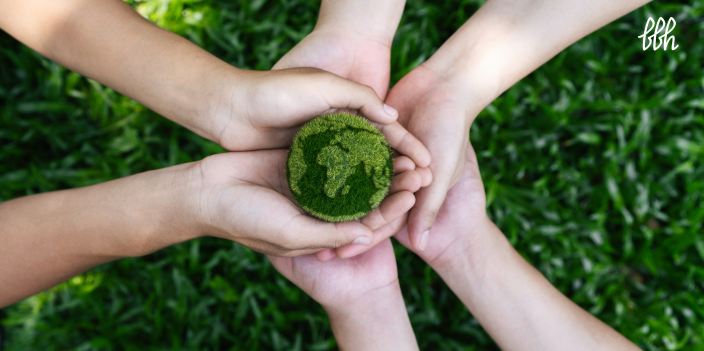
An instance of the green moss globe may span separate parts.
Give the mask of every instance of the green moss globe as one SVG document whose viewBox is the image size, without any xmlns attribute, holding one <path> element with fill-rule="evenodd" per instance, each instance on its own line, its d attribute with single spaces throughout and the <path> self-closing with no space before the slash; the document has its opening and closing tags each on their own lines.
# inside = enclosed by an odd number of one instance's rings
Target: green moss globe
<svg viewBox="0 0 704 351">
<path fill-rule="evenodd" d="M 342 113 L 319 117 L 305 124 L 296 136 L 289 151 L 286 164 L 286 174 L 288 183 L 297 202 L 304 210 L 316 217 L 329 222 L 338 222 L 354 220 L 362 217 L 378 206 L 387 194 L 393 174 L 393 162 L 390 148 L 383 135 L 365 119 L 355 115 Z"/>
</svg>

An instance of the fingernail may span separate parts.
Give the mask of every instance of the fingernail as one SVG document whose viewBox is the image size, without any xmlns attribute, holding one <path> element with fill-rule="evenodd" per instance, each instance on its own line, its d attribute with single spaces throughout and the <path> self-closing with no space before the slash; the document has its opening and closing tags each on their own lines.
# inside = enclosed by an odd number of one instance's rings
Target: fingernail
<svg viewBox="0 0 704 351">
<path fill-rule="evenodd" d="M 361 245 L 366 246 L 370 246 L 371 244 L 371 239 L 367 237 L 357 237 L 353 242 L 353 244 Z"/>
<path fill-rule="evenodd" d="M 420 250 L 425 250 L 426 247 L 428 242 L 429 236 L 429 229 L 422 234 L 420 241 Z"/>
<path fill-rule="evenodd" d="M 384 104 L 384 108 L 387 114 L 388 114 L 393 117 L 397 117 L 398 115 L 398 111 L 392 107 L 388 105 Z"/>
</svg>

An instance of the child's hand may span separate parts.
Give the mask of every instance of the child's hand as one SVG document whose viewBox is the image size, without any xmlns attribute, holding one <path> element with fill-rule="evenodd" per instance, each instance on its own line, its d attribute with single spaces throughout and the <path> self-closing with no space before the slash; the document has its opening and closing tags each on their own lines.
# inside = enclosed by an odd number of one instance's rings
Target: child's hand
<svg viewBox="0 0 704 351">
<path fill-rule="evenodd" d="M 297 67 L 314 67 L 326 70 L 347 79 L 372 87 L 380 97 L 384 98 L 388 90 L 390 75 L 390 43 L 383 43 L 378 39 L 352 31 L 339 30 L 335 28 L 321 28 L 317 28 L 307 36 L 277 62 L 272 69 L 276 70 Z"/>
<path fill-rule="evenodd" d="M 359 84 L 322 70 L 314 68 L 294 68 L 267 72 L 239 71 L 237 78 L 241 83 L 223 91 L 223 95 L 213 107 L 211 113 L 212 124 L 209 135 L 227 149 L 241 151 L 288 147 L 302 124 L 315 117 L 342 109 L 358 110 L 381 130 L 391 147 L 400 153 L 409 156 L 419 167 L 427 167 L 430 162 L 430 157 L 426 148 L 412 135 L 396 121 L 398 114 L 395 110 L 383 104 L 372 88 Z"/>
<path fill-rule="evenodd" d="M 399 284 L 395 256 L 390 240 L 386 239 L 371 250 L 353 258 L 342 260 L 336 259 L 326 262 L 320 262 L 312 255 L 301 256 L 292 258 L 278 257 L 268 257 L 276 269 L 324 307 L 328 315 L 339 348 L 345 350 L 417 350 L 418 348 L 408 317 Z"/>
<path fill-rule="evenodd" d="M 333 259 L 327 262 L 321 262 L 312 255 L 308 255 L 290 258 L 267 256 L 277 270 L 325 308 L 353 308 L 353 304 L 359 304 L 370 298 L 369 293 L 378 289 L 395 288 L 398 283 L 397 267 L 391 241 L 387 239 L 367 252 L 350 259 Z"/>
<path fill-rule="evenodd" d="M 229 151 L 246 151 L 288 147 L 299 127 L 312 118 L 341 109 L 356 110 L 378 126 L 393 148 L 409 157 L 421 167 L 426 167 L 430 162 L 429 154 L 419 141 L 395 122 L 399 114 L 393 109 L 386 107 L 373 89 L 319 69 L 303 68 L 272 71 L 252 71 L 235 68 L 180 36 L 157 27 L 120 0 L 89 2 L 82 0 L 59 1 L 4 1 L 0 13 L 0 28 L 35 50 L 65 67 L 108 86 L 204 137 L 217 142 Z"/>
<path fill-rule="evenodd" d="M 314 30 L 278 61 L 273 69 L 282 69 L 294 67 L 314 67 L 323 69 L 350 80 L 372 87 L 383 100 L 389 88 L 390 68 L 390 48 L 403 11 L 405 0 L 389 0 L 382 2 L 371 0 L 323 0 Z"/>
<path fill-rule="evenodd" d="M 382 241 L 393 235 L 404 245 L 416 253 L 427 262 L 438 262 L 448 260 L 446 256 L 450 256 L 458 252 L 463 252 L 462 248 L 471 246 L 477 237 L 486 233 L 483 229 L 493 225 L 487 215 L 486 210 L 486 198 L 476 156 L 469 142 L 465 148 L 461 177 L 457 183 L 450 189 L 433 226 L 433 231 L 441 234 L 434 236 L 432 241 L 421 251 L 413 245 L 409 233 L 408 227 L 401 229 L 406 223 L 400 220 L 394 220 L 374 232 L 374 244 Z M 334 250 L 324 250 L 316 254 L 321 260 L 325 260 L 336 255 L 341 258 L 349 258 L 369 250 L 369 247 L 352 244 Z M 476 233 L 477 236 L 466 236 L 467 232 Z"/>
<path fill-rule="evenodd" d="M 373 231 L 400 217 L 416 203 L 413 194 L 421 186 L 421 177 L 414 169 L 393 177 L 389 195 L 382 204 L 359 222 L 327 223 L 305 215 L 295 203 L 285 177 L 285 161 L 287 152 L 283 150 L 267 150 L 265 151 L 230 153 L 214 155 L 191 165 L 185 177 L 187 184 L 193 184 L 193 189 L 184 202 L 187 206 L 184 213 L 191 218 L 188 222 L 197 229 L 199 235 L 210 235 L 236 241 L 257 251 L 276 256 L 296 256 L 316 252 L 326 248 L 334 248 L 354 242 L 367 246 L 373 242 Z"/>
<path fill-rule="evenodd" d="M 479 169 L 476 155 L 470 143 L 465 150 L 464 168 L 459 180 L 449 191 L 445 200 L 438 214 L 432 230 L 438 233 L 423 251 L 419 250 L 411 245 L 408 229 L 404 228 L 395 236 L 398 241 L 418 255 L 427 262 L 432 262 L 433 267 L 437 269 L 445 263 L 452 262 L 456 255 L 465 256 L 470 254 L 467 248 L 478 246 L 477 243 L 486 241 L 484 236 L 495 234 L 494 232 L 486 229 L 495 227 L 486 213 L 486 195 Z M 375 240 L 383 240 L 382 235 Z"/>
</svg>

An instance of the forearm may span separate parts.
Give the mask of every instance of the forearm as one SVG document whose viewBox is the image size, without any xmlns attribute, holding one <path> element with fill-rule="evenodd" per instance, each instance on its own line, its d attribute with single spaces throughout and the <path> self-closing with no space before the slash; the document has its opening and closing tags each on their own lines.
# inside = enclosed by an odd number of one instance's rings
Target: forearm
<svg viewBox="0 0 704 351">
<path fill-rule="evenodd" d="M 223 87 L 233 82 L 238 70 L 208 53 L 182 37 L 162 29 L 146 20 L 121 0 L 68 0 L 62 1 L 40 0 L 0 0 L 0 28 L 43 55 L 72 70 L 106 85 L 130 97 L 162 115 L 210 139 L 216 138 L 207 116 L 212 106 L 210 99 L 221 95 Z"/>
<path fill-rule="evenodd" d="M 319 17 L 316 26 L 316 30 L 327 29 L 356 33 L 367 36 L 390 47 L 392 41 L 402 15 L 405 4 L 405 0 L 386 0 L 382 1 L 366 0 L 324 0 L 321 5 Z"/>
<path fill-rule="evenodd" d="M 374 291 L 361 297 L 359 303 L 349 304 L 345 306 L 331 307 L 325 307 L 339 348 L 343 350 L 417 350 L 418 348 L 414 333 L 411 326 L 398 282 L 396 284 Z"/>
<path fill-rule="evenodd" d="M 511 350 L 626 350 L 638 348 L 608 326 L 569 300 L 556 289 L 534 268 L 517 253 L 495 225 L 490 223 L 480 229 L 484 233 L 472 233 L 471 237 L 478 237 L 471 245 L 456 245 L 446 252 L 442 258 L 434 261 L 432 265 L 448 285 L 457 295 L 502 349 Z"/>
<path fill-rule="evenodd" d="M 185 179 L 179 176 L 182 170 L 190 165 L 182 165 L 157 171 L 149 172 L 89 187 L 34 195 L 0 203 L 0 307 L 8 305 L 58 284 L 97 265 L 122 257 L 143 255 L 190 238 L 195 234 L 179 213 L 183 213 L 183 199 L 186 195 L 179 194 L 186 189 Z"/>
<path fill-rule="evenodd" d="M 428 68 L 465 87 L 478 86 L 482 88 L 487 104 L 518 81 L 533 71 L 573 43 L 610 22 L 649 2 L 651 0 L 627 0 L 621 1 L 599 0 L 592 1 L 572 0 L 536 0 L 532 1 L 512 0 L 489 0 L 450 38 L 441 47 L 425 64 Z"/>
</svg>

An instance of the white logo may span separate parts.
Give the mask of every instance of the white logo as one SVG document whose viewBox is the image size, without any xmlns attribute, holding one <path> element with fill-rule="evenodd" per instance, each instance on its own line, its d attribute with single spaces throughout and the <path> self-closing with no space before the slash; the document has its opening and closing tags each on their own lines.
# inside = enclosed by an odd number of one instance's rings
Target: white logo
<svg viewBox="0 0 704 351">
<path fill-rule="evenodd" d="M 675 50 L 680 46 L 675 44 L 675 37 L 667 35 L 676 27 L 676 22 L 674 18 L 670 17 L 666 24 L 664 19 L 661 17 L 658 19 L 657 24 L 653 18 L 649 17 L 645 26 L 644 33 L 637 38 L 643 38 L 643 50 L 646 51 L 652 45 L 655 52 L 662 46 L 665 51 L 668 49 L 668 45 L 671 39 L 672 41 L 671 50 Z M 664 34 L 659 37 L 656 36 L 663 30 L 665 30 Z M 655 28 L 655 32 L 649 36 L 646 35 Z M 646 43 L 646 38 L 647 40 L 647 46 Z"/>
</svg>

